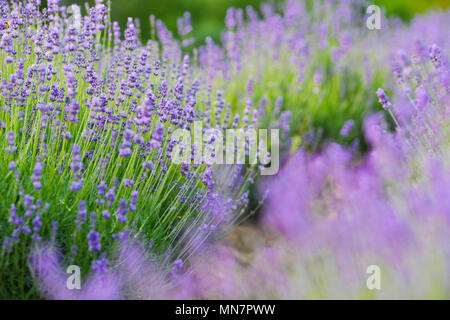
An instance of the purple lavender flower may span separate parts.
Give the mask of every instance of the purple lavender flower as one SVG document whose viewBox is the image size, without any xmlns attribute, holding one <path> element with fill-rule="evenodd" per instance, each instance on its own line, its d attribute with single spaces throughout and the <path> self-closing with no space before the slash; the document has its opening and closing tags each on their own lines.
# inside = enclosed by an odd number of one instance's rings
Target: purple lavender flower
<svg viewBox="0 0 450 320">
<path fill-rule="evenodd" d="M 212 168 L 209 168 L 204 172 L 202 182 L 211 190 L 214 188 L 215 182 L 213 178 L 213 176 L 214 172 Z"/>
<path fill-rule="evenodd" d="M 128 205 L 126 200 L 122 198 L 119 202 L 119 206 L 117 211 L 118 217 L 118 221 L 121 223 L 123 223 L 127 221 L 127 219 L 126 215 L 128 211 Z"/>
<path fill-rule="evenodd" d="M 158 149 L 159 148 L 162 146 L 163 137 L 164 133 L 164 127 L 162 124 L 158 123 L 155 126 L 155 127 L 152 134 L 152 138 L 150 142 L 150 146 L 154 149 Z"/>
<path fill-rule="evenodd" d="M 40 190 L 42 187 L 41 181 L 42 169 L 42 165 L 40 162 L 36 162 L 31 179 L 36 190 Z"/>
<path fill-rule="evenodd" d="M 343 137 L 347 137 L 350 132 L 352 129 L 354 125 L 354 120 L 350 119 L 351 120 L 346 121 L 341 129 L 340 134 Z"/>
<path fill-rule="evenodd" d="M 436 69 L 440 68 L 442 66 L 441 49 L 435 44 L 433 44 L 429 49 L 429 57 Z"/>
<path fill-rule="evenodd" d="M 151 169 L 152 171 L 154 166 L 152 161 L 144 161 L 142 164 L 143 167 L 151 171 Z"/>
<path fill-rule="evenodd" d="M 17 209 L 14 203 L 12 204 L 11 205 L 10 212 L 10 216 L 8 220 L 11 224 L 16 224 L 17 226 Z"/>
<path fill-rule="evenodd" d="M 132 187 L 134 184 L 134 180 L 130 179 L 124 179 L 123 182 L 125 187 Z"/>
<path fill-rule="evenodd" d="M 14 161 L 11 161 L 8 166 L 8 168 L 10 171 L 14 171 L 16 169 L 16 165 Z"/>
<path fill-rule="evenodd" d="M 94 263 L 95 268 L 96 274 L 89 277 L 85 282 L 81 290 L 68 290 L 66 284 L 66 277 L 61 264 L 60 254 L 54 248 L 41 246 L 33 250 L 30 261 L 34 271 L 37 276 L 38 284 L 43 291 L 48 293 L 49 297 L 56 299 L 67 299 L 71 300 L 76 299 L 101 300 L 113 300 L 119 298 L 120 288 L 118 281 L 110 274 L 107 274 L 107 260 L 103 256 Z"/>
<path fill-rule="evenodd" d="M 391 101 L 390 103 L 389 99 L 385 93 L 383 89 L 379 88 L 376 93 L 379 99 L 379 101 L 382 105 L 382 107 L 386 110 L 390 110 L 392 106 Z"/>
<path fill-rule="evenodd" d="M 103 210 L 102 215 L 104 219 L 108 220 L 111 216 L 110 212 L 107 210 Z"/>
<path fill-rule="evenodd" d="M 41 236 L 39 234 L 40 228 L 41 230 L 42 224 L 41 217 L 38 215 L 36 215 L 32 222 L 33 228 L 33 233 L 32 237 L 35 242 L 39 242 L 41 240 Z"/>
<path fill-rule="evenodd" d="M 100 182 L 97 187 L 98 189 L 98 193 L 100 196 L 104 196 L 105 194 L 105 192 L 107 188 L 106 182 L 103 180 L 101 181 Z"/>
<path fill-rule="evenodd" d="M 108 190 L 105 196 L 107 201 L 107 206 L 110 208 L 115 200 L 115 188 L 113 187 Z"/>
<path fill-rule="evenodd" d="M 78 211 L 78 216 L 76 222 L 78 230 L 79 228 L 80 230 L 81 224 L 82 224 L 86 221 L 87 217 L 87 209 L 85 200 L 81 200 L 79 204 Z"/>
<path fill-rule="evenodd" d="M 182 271 L 183 267 L 183 261 L 181 259 L 177 259 L 174 263 L 171 273 L 174 278 L 175 278 L 179 277 Z"/>
<path fill-rule="evenodd" d="M 13 131 L 11 131 L 7 133 L 7 140 L 8 146 L 6 150 L 7 150 L 7 152 L 11 154 L 16 152 L 17 148 L 15 145 L 15 135 Z"/>
<path fill-rule="evenodd" d="M 92 270 L 100 274 L 106 274 L 108 271 L 109 260 L 106 258 L 104 254 L 102 254 L 102 256 L 98 259 L 94 260 L 92 263 Z"/>
<path fill-rule="evenodd" d="M 97 252 L 101 250 L 100 238 L 100 234 L 97 232 L 93 230 L 91 230 L 88 235 L 87 238 L 88 238 L 88 242 L 89 248 L 87 249 L 91 252 Z"/>
<path fill-rule="evenodd" d="M 71 166 L 72 171 L 73 179 L 72 183 L 70 187 L 70 190 L 75 191 L 79 191 L 82 187 L 81 169 L 82 167 L 81 159 L 80 150 L 79 146 L 75 143 L 72 148 L 72 161 L 70 166 Z"/>
<path fill-rule="evenodd" d="M 127 157 L 131 155 L 132 153 L 131 149 L 127 147 L 121 147 L 119 150 L 119 156 L 122 157 Z"/>
<path fill-rule="evenodd" d="M 71 248 L 70 252 L 72 256 L 75 256 L 76 255 L 78 251 L 78 247 L 77 245 L 73 245 Z"/>
<path fill-rule="evenodd" d="M 133 190 L 131 194 L 130 205 L 130 209 L 131 211 L 135 211 L 136 210 L 136 206 L 138 199 L 138 192 L 137 190 Z"/>
<path fill-rule="evenodd" d="M 420 109 L 422 109 L 426 107 L 430 99 L 426 88 L 422 85 L 416 89 L 415 94 L 416 97 L 415 102 L 416 106 Z"/>
</svg>

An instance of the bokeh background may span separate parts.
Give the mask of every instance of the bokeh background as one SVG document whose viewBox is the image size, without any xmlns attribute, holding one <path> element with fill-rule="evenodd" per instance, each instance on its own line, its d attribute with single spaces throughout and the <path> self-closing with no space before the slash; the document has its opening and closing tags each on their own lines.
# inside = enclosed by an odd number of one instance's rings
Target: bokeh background
<svg viewBox="0 0 450 320">
<path fill-rule="evenodd" d="M 143 39 L 148 38 L 150 34 L 149 29 L 149 15 L 153 14 L 159 19 L 163 20 L 170 30 L 176 31 L 176 20 L 187 11 L 191 13 L 194 30 L 193 34 L 198 44 L 203 44 L 205 36 L 211 36 L 214 40 L 218 40 L 223 29 L 226 10 L 229 7 L 244 8 L 250 4 L 256 8 L 263 2 L 267 2 L 267 0 L 111 0 L 112 4 L 112 18 L 120 23 L 123 28 L 128 17 L 132 17 L 139 18 L 141 22 L 142 34 Z M 385 7 L 388 15 L 396 15 L 406 21 L 411 20 L 416 13 L 424 12 L 431 9 L 440 8 L 446 8 L 450 7 L 450 0 L 376 0 L 372 2 Z M 76 3 L 82 6 L 87 2 L 92 5 L 96 1 L 76 0 L 64 0 L 61 2 L 65 5 Z M 276 3 L 280 3 L 284 0 L 268 0 Z"/>
</svg>

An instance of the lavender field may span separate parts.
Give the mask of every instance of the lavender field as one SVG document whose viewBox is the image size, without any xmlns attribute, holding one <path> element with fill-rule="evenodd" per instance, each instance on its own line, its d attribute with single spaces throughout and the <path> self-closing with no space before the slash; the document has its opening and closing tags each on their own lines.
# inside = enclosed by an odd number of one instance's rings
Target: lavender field
<svg viewBox="0 0 450 320">
<path fill-rule="evenodd" d="M 450 11 L 436 10 L 417 15 L 406 23 L 366 1 L 294 0 L 266 3 L 257 8 L 228 8 L 219 40 L 194 38 L 192 16 L 188 12 L 177 20 L 177 32 L 168 29 L 162 20 L 148 12 L 150 29 L 142 33 L 140 20 L 128 17 L 125 29 L 111 19 L 111 3 L 99 0 L 82 7 L 50 0 L 45 4 L 38 0 L 0 1 L 0 299 L 450 299 L 450 41 L 448 30 Z"/>
</svg>

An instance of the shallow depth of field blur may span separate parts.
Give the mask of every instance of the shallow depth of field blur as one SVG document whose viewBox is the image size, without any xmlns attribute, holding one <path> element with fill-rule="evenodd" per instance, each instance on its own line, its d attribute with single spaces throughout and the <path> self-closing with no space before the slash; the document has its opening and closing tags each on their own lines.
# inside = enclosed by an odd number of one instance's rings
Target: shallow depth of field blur
<svg viewBox="0 0 450 320">
<path fill-rule="evenodd" d="M 168 1 L 138 0 L 91 1 L 61 0 L 0 1 L 0 299 L 393 299 L 450 298 L 450 244 L 450 39 L 448 35 L 450 1 L 280 0 L 172 0 Z M 219 159 L 226 150 L 216 146 L 229 129 L 268 129 L 270 133 L 263 142 L 247 135 L 244 150 L 247 161 L 254 142 L 259 163 L 219 164 L 206 159 Z M 379 5 L 380 28 L 368 28 L 374 13 L 366 10 L 371 4 Z M 280 168 L 275 175 L 261 175 L 262 170 L 279 162 Z M 192 139 L 178 141 L 173 132 L 186 131 Z M 182 164 L 174 160 L 188 149 Z M 79 270 L 80 280 L 73 278 L 73 269 Z"/>
</svg>

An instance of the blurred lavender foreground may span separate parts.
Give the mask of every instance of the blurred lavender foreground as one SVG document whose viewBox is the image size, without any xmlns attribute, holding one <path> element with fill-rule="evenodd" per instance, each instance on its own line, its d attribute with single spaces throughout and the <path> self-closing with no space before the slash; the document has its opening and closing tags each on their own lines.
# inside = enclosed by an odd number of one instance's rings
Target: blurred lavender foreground
<svg viewBox="0 0 450 320">
<path fill-rule="evenodd" d="M 450 167 L 450 71 L 447 57 L 450 47 L 445 27 L 450 15 L 442 12 L 416 18 L 409 27 L 383 17 L 383 32 L 366 30 L 360 12 L 365 2 L 325 1 L 308 9 L 299 1 L 288 1 L 281 16 L 269 5 L 263 6 L 263 20 L 250 8 L 245 22 L 242 10 L 228 10 L 223 49 L 210 40 L 191 57 L 160 21 L 156 25 L 159 42 L 139 43 L 135 23 L 130 19 L 122 41 L 117 25 L 108 21 L 108 8 L 100 3 L 64 30 L 61 40 L 58 27 L 68 18 L 55 0 L 41 16 L 37 9 L 39 1 L 30 1 L 20 10 L 1 2 L 9 20 L 2 33 L 2 108 L 0 112 L 1 174 L 1 209 L 3 241 L 0 269 L 4 278 L 0 292 L 25 296 L 29 288 L 37 287 L 41 296 L 58 299 L 189 298 L 449 298 L 449 270 Z M 254 244 L 250 257 L 242 262 L 229 244 L 209 241 L 240 217 L 248 204 L 248 190 L 258 168 L 227 168 L 205 165 L 175 165 L 171 162 L 174 143 L 168 133 L 177 128 L 190 129 L 194 119 L 223 130 L 227 128 L 277 127 L 283 130 L 284 167 L 277 176 L 258 182 L 262 194 L 267 196 L 260 228 L 271 237 L 264 245 Z M 80 263 L 84 272 L 80 290 L 70 290 L 66 266 Z M 380 269 L 379 287 L 375 289 L 368 285 L 370 266 Z M 366 139 L 369 152 L 361 154 L 357 139 Z M 387 66 L 392 66 L 392 80 L 381 81 Z M 332 19 L 335 11 L 342 18 L 359 17 L 358 23 L 349 24 L 350 19 Z M 373 112 L 372 101 L 378 100 L 378 112 Z M 24 53 L 18 49 L 21 40 L 26 44 Z M 39 18 L 49 23 L 41 30 Z M 189 38 L 188 27 L 179 34 Z M 316 138 L 321 129 L 327 139 Z M 30 263 L 30 279 L 25 264 Z"/>
</svg>

